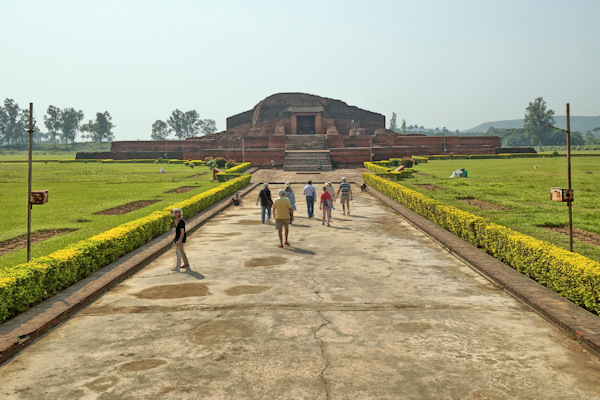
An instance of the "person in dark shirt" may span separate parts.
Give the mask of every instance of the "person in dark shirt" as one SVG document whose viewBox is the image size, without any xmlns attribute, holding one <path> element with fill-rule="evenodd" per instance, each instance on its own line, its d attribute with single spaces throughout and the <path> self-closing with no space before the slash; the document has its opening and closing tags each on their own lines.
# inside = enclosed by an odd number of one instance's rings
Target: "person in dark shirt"
<svg viewBox="0 0 600 400">
<path fill-rule="evenodd" d="M 271 209 L 273 202 L 270 191 L 268 187 L 270 185 L 267 183 L 263 183 L 263 189 L 259 193 L 256 204 L 257 206 L 260 200 L 261 206 L 261 212 L 262 222 L 264 225 L 265 219 L 265 213 L 267 213 L 267 221 L 270 222 L 271 216 Z"/>
<path fill-rule="evenodd" d="M 175 223 L 175 231 L 174 246 L 176 246 L 177 262 L 177 266 L 171 270 L 179 272 L 181 268 L 188 268 L 189 266 L 188 260 L 184 250 L 184 244 L 186 241 L 187 234 L 186 233 L 185 222 L 182 217 L 182 210 L 179 208 L 174 208 L 172 212 L 173 216 L 176 218 Z M 184 265 L 181 265 L 182 257 L 183 259 Z"/>
</svg>

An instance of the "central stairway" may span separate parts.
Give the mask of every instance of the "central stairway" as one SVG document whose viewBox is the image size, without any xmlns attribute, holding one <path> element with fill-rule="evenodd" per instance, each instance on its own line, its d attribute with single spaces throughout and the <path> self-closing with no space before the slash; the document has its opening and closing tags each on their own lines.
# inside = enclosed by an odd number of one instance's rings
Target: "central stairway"
<svg viewBox="0 0 600 400">
<path fill-rule="evenodd" d="M 286 135 L 286 140 L 284 164 L 284 171 L 319 171 L 319 159 L 322 166 L 321 170 L 326 171 L 333 170 L 326 135 L 312 135 Z"/>
</svg>

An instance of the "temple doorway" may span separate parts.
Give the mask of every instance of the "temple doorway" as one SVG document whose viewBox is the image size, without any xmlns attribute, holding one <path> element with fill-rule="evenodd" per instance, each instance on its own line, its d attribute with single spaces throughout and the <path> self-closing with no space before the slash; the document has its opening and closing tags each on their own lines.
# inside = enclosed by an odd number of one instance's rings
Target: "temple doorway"
<svg viewBox="0 0 600 400">
<path fill-rule="evenodd" d="M 315 134 L 316 129 L 315 128 L 315 115 L 304 115 L 302 116 L 296 116 L 297 120 L 297 134 Z"/>
</svg>

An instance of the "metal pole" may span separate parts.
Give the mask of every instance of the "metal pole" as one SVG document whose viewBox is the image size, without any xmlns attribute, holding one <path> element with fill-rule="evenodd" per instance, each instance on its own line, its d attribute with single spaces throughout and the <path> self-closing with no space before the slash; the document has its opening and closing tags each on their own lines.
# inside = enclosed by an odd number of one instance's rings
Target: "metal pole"
<svg viewBox="0 0 600 400">
<path fill-rule="evenodd" d="M 30 103 L 29 124 L 29 154 L 28 177 L 28 192 L 27 196 L 28 204 L 27 231 L 27 262 L 31 261 L 30 260 L 31 250 L 31 213 L 32 205 L 30 201 L 30 194 L 32 190 L 32 152 L 33 130 L 33 103 Z"/>
<path fill-rule="evenodd" d="M 245 159 L 244 144 L 245 144 L 244 142 L 244 138 L 242 138 L 242 163 L 245 163 Z"/>
<path fill-rule="evenodd" d="M 371 134 L 370 137 L 370 160 L 372 163 L 373 159 L 372 143 L 373 139 L 372 141 L 373 138 Z"/>
<path fill-rule="evenodd" d="M 168 143 L 166 140 L 165 145 L 165 163 L 168 159 Z"/>
<path fill-rule="evenodd" d="M 568 102 L 566 105 L 566 112 L 567 134 L 567 156 L 568 178 L 568 186 L 569 192 L 570 194 L 572 189 L 571 176 L 571 146 L 570 117 L 570 105 Z M 572 253 L 573 251 L 573 235 L 572 212 L 572 202 L 570 199 L 568 202 L 569 230 L 569 248 Z"/>
</svg>

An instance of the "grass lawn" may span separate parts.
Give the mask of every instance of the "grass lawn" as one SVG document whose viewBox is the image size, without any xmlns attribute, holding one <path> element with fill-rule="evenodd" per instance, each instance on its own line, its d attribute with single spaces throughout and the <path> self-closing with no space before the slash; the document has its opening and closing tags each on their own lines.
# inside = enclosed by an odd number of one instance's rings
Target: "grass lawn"
<svg viewBox="0 0 600 400">
<path fill-rule="evenodd" d="M 180 164 L 161 165 L 149 164 L 53 163 L 34 163 L 32 190 L 49 190 L 49 202 L 43 205 L 34 205 L 32 211 L 32 232 L 55 229 L 78 229 L 32 245 L 32 258 L 49 254 L 53 251 L 121 224 L 144 216 L 219 185 L 219 183 L 210 181 L 212 174 L 207 167 L 190 168 Z M 28 163 L 0 163 L 0 246 L 9 239 L 27 234 L 27 185 Z M 94 215 L 97 212 L 139 200 L 158 200 L 158 202 L 141 209 L 120 215 Z M 26 262 L 26 248 L 0 256 L 0 268 Z M 198 186 L 193 190 L 182 193 L 164 193 L 183 186 Z M 161 167 L 165 168 L 166 173 L 158 173 Z"/>
<path fill-rule="evenodd" d="M 486 218 L 492 221 L 515 230 L 568 249 L 568 237 L 545 229 L 541 226 L 568 226 L 568 212 L 567 203 L 559 203 L 550 200 L 550 187 L 567 188 L 567 160 L 563 157 L 558 158 L 483 160 L 448 160 L 432 161 L 415 166 L 415 170 L 422 175 L 416 174 L 410 179 L 406 179 L 398 183 L 458 208 Z M 573 215 L 573 227 L 600 235 L 600 157 L 580 157 L 572 158 L 572 186 L 574 190 Z M 574 240 L 574 251 L 600 262 L 600 247 Z M 485 210 L 479 207 L 467 204 L 458 199 L 468 197 L 505 207 L 507 210 Z M 453 170 L 464 167 L 468 172 L 468 178 L 449 178 Z M 417 185 L 433 185 L 444 190 L 431 190 Z"/>
</svg>

